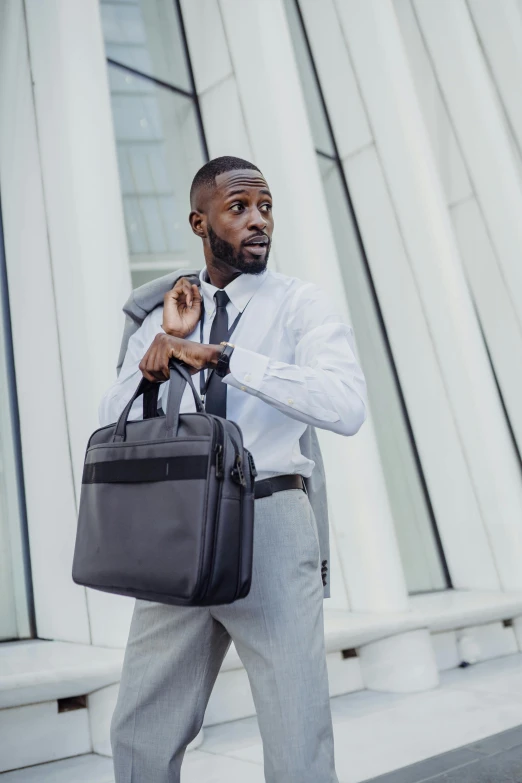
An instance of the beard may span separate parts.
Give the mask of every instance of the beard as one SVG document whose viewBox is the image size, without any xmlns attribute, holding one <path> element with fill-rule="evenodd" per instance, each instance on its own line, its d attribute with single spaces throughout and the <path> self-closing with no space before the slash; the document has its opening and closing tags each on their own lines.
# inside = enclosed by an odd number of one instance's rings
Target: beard
<svg viewBox="0 0 522 783">
<path fill-rule="evenodd" d="M 240 248 L 237 252 L 233 245 L 217 236 L 210 225 L 208 224 L 207 228 L 210 247 L 214 258 L 218 262 L 224 263 L 243 273 L 257 275 L 265 271 L 267 264 L 271 246 L 271 241 L 269 240 L 264 258 L 247 260 L 245 252 Z"/>
</svg>

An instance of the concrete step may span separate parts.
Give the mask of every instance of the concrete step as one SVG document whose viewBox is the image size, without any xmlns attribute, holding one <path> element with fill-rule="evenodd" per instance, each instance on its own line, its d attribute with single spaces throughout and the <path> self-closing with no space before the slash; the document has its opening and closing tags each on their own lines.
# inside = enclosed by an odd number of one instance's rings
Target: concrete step
<svg viewBox="0 0 522 783">
<path fill-rule="evenodd" d="M 85 645 L 34 640 L 0 645 L 0 771 L 4 771 L 92 752 L 93 746 L 106 753 L 108 746 L 108 725 L 116 696 L 124 651 L 99 648 Z"/>
<path fill-rule="evenodd" d="M 114 783 L 112 759 L 93 754 L 90 754 L 18 770 L 0 775 L 3 779 L 0 783 Z"/>
<path fill-rule="evenodd" d="M 110 756 L 109 726 L 116 699 L 124 651 L 60 642 L 32 641 L 0 644 L 0 772 L 91 752 Z M 522 648 L 522 594 L 447 591 L 440 593 L 417 596 L 411 599 L 409 612 L 388 614 L 361 614 L 325 609 L 325 636 L 330 692 L 331 696 L 353 693 L 365 688 L 357 649 L 372 642 L 406 632 L 426 628 L 430 630 L 439 670 L 443 671 L 457 667 L 463 661 L 474 663 L 511 654 Z M 207 708 L 204 723 L 206 727 L 255 715 L 255 711 L 247 675 L 233 645 L 225 659 Z M 200 745 L 200 735 L 193 744 L 192 749 Z"/>
<path fill-rule="evenodd" d="M 111 649 L 73 643 L 34 640 L 0 644 L 0 708 L 19 706 L 83 695 L 87 694 L 119 681 L 123 659 L 123 650 Z"/>
<path fill-rule="evenodd" d="M 522 703 L 519 695 L 522 688 L 522 654 L 517 654 L 442 674 L 438 689 L 414 694 L 381 693 L 366 691 L 336 698 L 331 701 L 335 741 L 336 769 L 340 782 L 360 783 L 398 769 L 393 779 L 402 782 L 409 778 L 404 767 L 472 743 L 478 754 L 503 748 L 513 747 L 513 733 L 517 734 L 516 743 L 520 742 L 522 718 Z M 208 729 L 200 749 L 186 756 L 181 777 L 185 783 L 263 783 L 263 750 L 256 718 L 218 725 Z M 89 755 L 66 761 L 34 767 L 0 775 L 0 783 L 113 783 L 111 760 Z M 468 748 L 460 762 L 470 761 Z M 510 731 L 506 746 L 502 733 Z M 465 780 L 487 780 L 479 775 Z M 438 774 L 445 773 L 437 761 Z M 493 774 L 487 781 L 500 779 Z M 491 741 L 483 739 L 495 734 Z"/>
</svg>

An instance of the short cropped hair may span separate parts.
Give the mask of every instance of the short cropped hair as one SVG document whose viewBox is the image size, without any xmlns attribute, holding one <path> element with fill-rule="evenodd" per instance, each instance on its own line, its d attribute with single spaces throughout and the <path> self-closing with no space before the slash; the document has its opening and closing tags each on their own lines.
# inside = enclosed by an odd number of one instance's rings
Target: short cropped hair
<svg viewBox="0 0 522 783">
<path fill-rule="evenodd" d="M 193 179 L 190 191 L 190 202 L 194 207 L 194 197 L 198 190 L 203 186 L 211 188 L 215 186 L 215 180 L 218 175 L 235 170 L 248 169 L 259 171 L 259 168 L 255 164 L 243 159 L 231 156 L 222 156 L 209 161 L 200 168 Z"/>
</svg>

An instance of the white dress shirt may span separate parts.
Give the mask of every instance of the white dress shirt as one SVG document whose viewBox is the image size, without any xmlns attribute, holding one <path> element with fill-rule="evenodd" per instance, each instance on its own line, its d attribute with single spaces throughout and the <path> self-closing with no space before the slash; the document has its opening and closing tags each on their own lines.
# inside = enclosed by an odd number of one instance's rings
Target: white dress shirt
<svg viewBox="0 0 522 783">
<path fill-rule="evenodd" d="M 229 297 L 227 311 L 230 327 L 239 313 L 243 313 L 229 341 L 236 345 L 230 361 L 230 372 L 221 381 L 227 384 L 227 418 L 235 421 L 241 428 L 245 447 L 253 454 L 258 472 L 258 480 L 281 474 L 300 474 L 309 478 L 315 463 L 301 454 L 299 440 L 308 424 L 344 435 L 355 435 L 366 418 L 366 389 L 364 377 L 355 356 L 352 330 L 332 308 L 329 297 L 316 285 L 266 269 L 261 275 L 240 274 L 224 289 Z M 156 335 L 162 332 L 163 309 L 161 305 L 148 315 L 139 329 L 130 338 L 125 359 L 118 379 L 106 393 L 101 401 L 99 414 L 101 426 L 116 421 L 140 382 L 139 364 Z M 203 342 L 208 344 L 215 308 L 214 294 L 218 289 L 208 281 L 205 267 L 200 274 L 205 313 L 203 328 Z M 179 412 L 184 413 L 196 411 L 192 392 L 186 387 Z M 142 397 L 133 406 L 129 419 L 142 418 Z M 159 399 L 165 411 L 167 383 L 160 386 Z M 200 342 L 200 325 L 185 339 Z M 199 373 L 191 376 L 199 393 Z"/>
</svg>

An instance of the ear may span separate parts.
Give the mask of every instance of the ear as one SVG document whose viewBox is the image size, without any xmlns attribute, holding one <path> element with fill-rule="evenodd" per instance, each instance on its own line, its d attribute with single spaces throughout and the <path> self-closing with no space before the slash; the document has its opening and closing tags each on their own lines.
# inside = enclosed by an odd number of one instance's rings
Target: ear
<svg viewBox="0 0 522 783">
<path fill-rule="evenodd" d="M 194 210 L 190 212 L 189 218 L 189 222 L 191 226 L 192 230 L 196 235 L 202 239 L 206 238 L 207 234 L 206 219 L 206 215 L 198 210 Z"/>
</svg>

